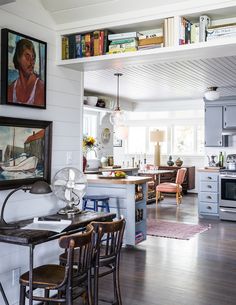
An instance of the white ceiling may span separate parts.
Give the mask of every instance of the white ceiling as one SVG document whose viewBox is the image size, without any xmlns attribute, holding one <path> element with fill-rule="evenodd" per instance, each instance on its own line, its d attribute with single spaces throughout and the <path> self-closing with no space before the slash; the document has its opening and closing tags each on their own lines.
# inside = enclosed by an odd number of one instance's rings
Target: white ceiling
<svg viewBox="0 0 236 305">
<path fill-rule="evenodd" d="M 140 103 L 154 101 L 202 99 L 206 87 L 217 86 L 222 96 L 236 95 L 236 56 L 224 57 L 224 53 L 221 57 L 201 60 L 197 59 L 185 60 L 175 62 L 158 64 L 132 65 L 119 68 L 119 71 L 111 69 L 85 72 L 85 90 L 104 95 L 116 96 L 116 78 L 113 73 L 119 72 L 124 73 L 120 80 L 120 94 L 121 98 L 131 101 Z M 95 18 L 108 15 L 127 13 L 135 8 L 135 12 L 139 10 L 144 10 L 148 6 L 149 9 L 159 6 L 164 6 L 185 2 L 187 6 L 192 1 L 180 0 L 148 0 L 144 1 L 128 0 L 40 0 L 42 4 L 49 12 L 56 24 L 61 26 L 64 24 L 76 22 L 90 18 Z M 205 2 L 213 2 L 215 1 L 209 0 Z"/>
</svg>

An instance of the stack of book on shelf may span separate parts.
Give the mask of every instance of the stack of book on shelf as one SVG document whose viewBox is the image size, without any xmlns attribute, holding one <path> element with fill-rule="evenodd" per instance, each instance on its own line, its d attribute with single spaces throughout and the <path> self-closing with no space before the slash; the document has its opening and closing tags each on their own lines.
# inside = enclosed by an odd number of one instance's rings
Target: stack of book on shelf
<svg viewBox="0 0 236 305">
<path fill-rule="evenodd" d="M 230 37 L 236 37 L 236 23 L 231 23 L 233 24 L 228 24 L 212 26 L 209 26 L 207 30 L 207 41 L 208 41 L 221 38 Z"/>
<path fill-rule="evenodd" d="M 169 17 L 171 18 L 165 18 L 164 23 L 164 45 L 165 47 L 169 47 L 174 46 L 175 42 L 174 19 L 174 17 Z"/>
<path fill-rule="evenodd" d="M 126 32 L 128 33 L 124 33 L 110 34 L 108 36 L 108 40 L 110 41 L 109 45 L 109 49 L 108 54 L 122 53 L 125 52 L 137 51 L 138 43 L 138 33 L 136 32 Z"/>
<path fill-rule="evenodd" d="M 67 35 L 62 37 L 62 59 L 69 59 L 85 57 L 93 56 L 97 56 L 106 54 L 108 46 L 108 39 L 107 41 L 108 31 L 106 30 L 98 30 L 93 32 L 82 34 L 75 34 Z"/>
<path fill-rule="evenodd" d="M 143 50 L 156 48 L 163 47 L 164 39 L 164 37 L 162 36 L 158 36 L 158 34 L 152 34 L 150 35 L 143 35 L 139 36 L 138 41 L 138 50 Z"/>
<path fill-rule="evenodd" d="M 135 234 L 135 242 L 136 244 L 142 241 L 143 239 L 144 241 L 144 236 L 142 231 L 137 231 Z"/>
</svg>

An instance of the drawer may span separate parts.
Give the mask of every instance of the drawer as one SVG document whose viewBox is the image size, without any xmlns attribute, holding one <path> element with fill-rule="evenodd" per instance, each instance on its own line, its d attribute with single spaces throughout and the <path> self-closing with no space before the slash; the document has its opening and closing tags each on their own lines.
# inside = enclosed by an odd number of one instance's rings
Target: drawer
<svg viewBox="0 0 236 305">
<path fill-rule="evenodd" d="M 216 192 L 217 194 L 219 187 L 218 182 L 214 182 L 200 181 L 200 192 Z"/>
<path fill-rule="evenodd" d="M 208 192 L 201 192 L 199 195 L 199 201 L 204 202 L 214 203 L 217 204 L 219 199 L 219 197 L 218 193 Z"/>
<path fill-rule="evenodd" d="M 203 172 L 202 172 L 198 175 L 200 175 L 200 181 L 213 181 L 218 182 L 219 178 L 219 173 Z"/>
<path fill-rule="evenodd" d="M 199 205 L 199 211 L 201 215 L 201 213 L 206 214 L 218 214 L 218 205 L 213 203 L 200 202 Z"/>
</svg>

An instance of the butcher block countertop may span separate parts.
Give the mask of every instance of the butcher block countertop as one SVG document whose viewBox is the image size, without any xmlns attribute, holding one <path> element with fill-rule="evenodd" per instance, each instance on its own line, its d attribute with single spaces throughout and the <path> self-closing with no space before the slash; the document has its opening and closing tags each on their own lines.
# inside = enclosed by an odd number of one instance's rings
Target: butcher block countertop
<svg viewBox="0 0 236 305">
<path fill-rule="evenodd" d="M 140 184 L 152 181 L 152 178 L 143 176 L 142 177 L 136 176 L 128 176 L 125 178 L 118 178 L 120 179 L 114 177 L 110 178 L 101 176 L 101 175 L 92 174 L 88 174 L 86 175 L 88 183 L 99 184 Z"/>
</svg>

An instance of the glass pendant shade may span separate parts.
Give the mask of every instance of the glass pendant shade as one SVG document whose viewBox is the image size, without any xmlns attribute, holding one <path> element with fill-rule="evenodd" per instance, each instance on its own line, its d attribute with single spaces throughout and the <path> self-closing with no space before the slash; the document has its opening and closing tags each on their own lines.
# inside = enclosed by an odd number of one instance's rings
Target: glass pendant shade
<svg viewBox="0 0 236 305">
<path fill-rule="evenodd" d="M 125 119 L 125 112 L 120 109 L 119 98 L 119 77 L 123 75 L 120 73 L 116 73 L 115 76 L 117 76 L 117 104 L 115 110 L 111 113 L 110 118 L 110 122 L 115 126 L 117 126 L 124 125 Z"/>
<path fill-rule="evenodd" d="M 211 101 L 218 100 L 220 97 L 220 93 L 217 91 L 218 87 L 209 87 L 205 93 L 204 96 L 206 99 Z"/>
</svg>

